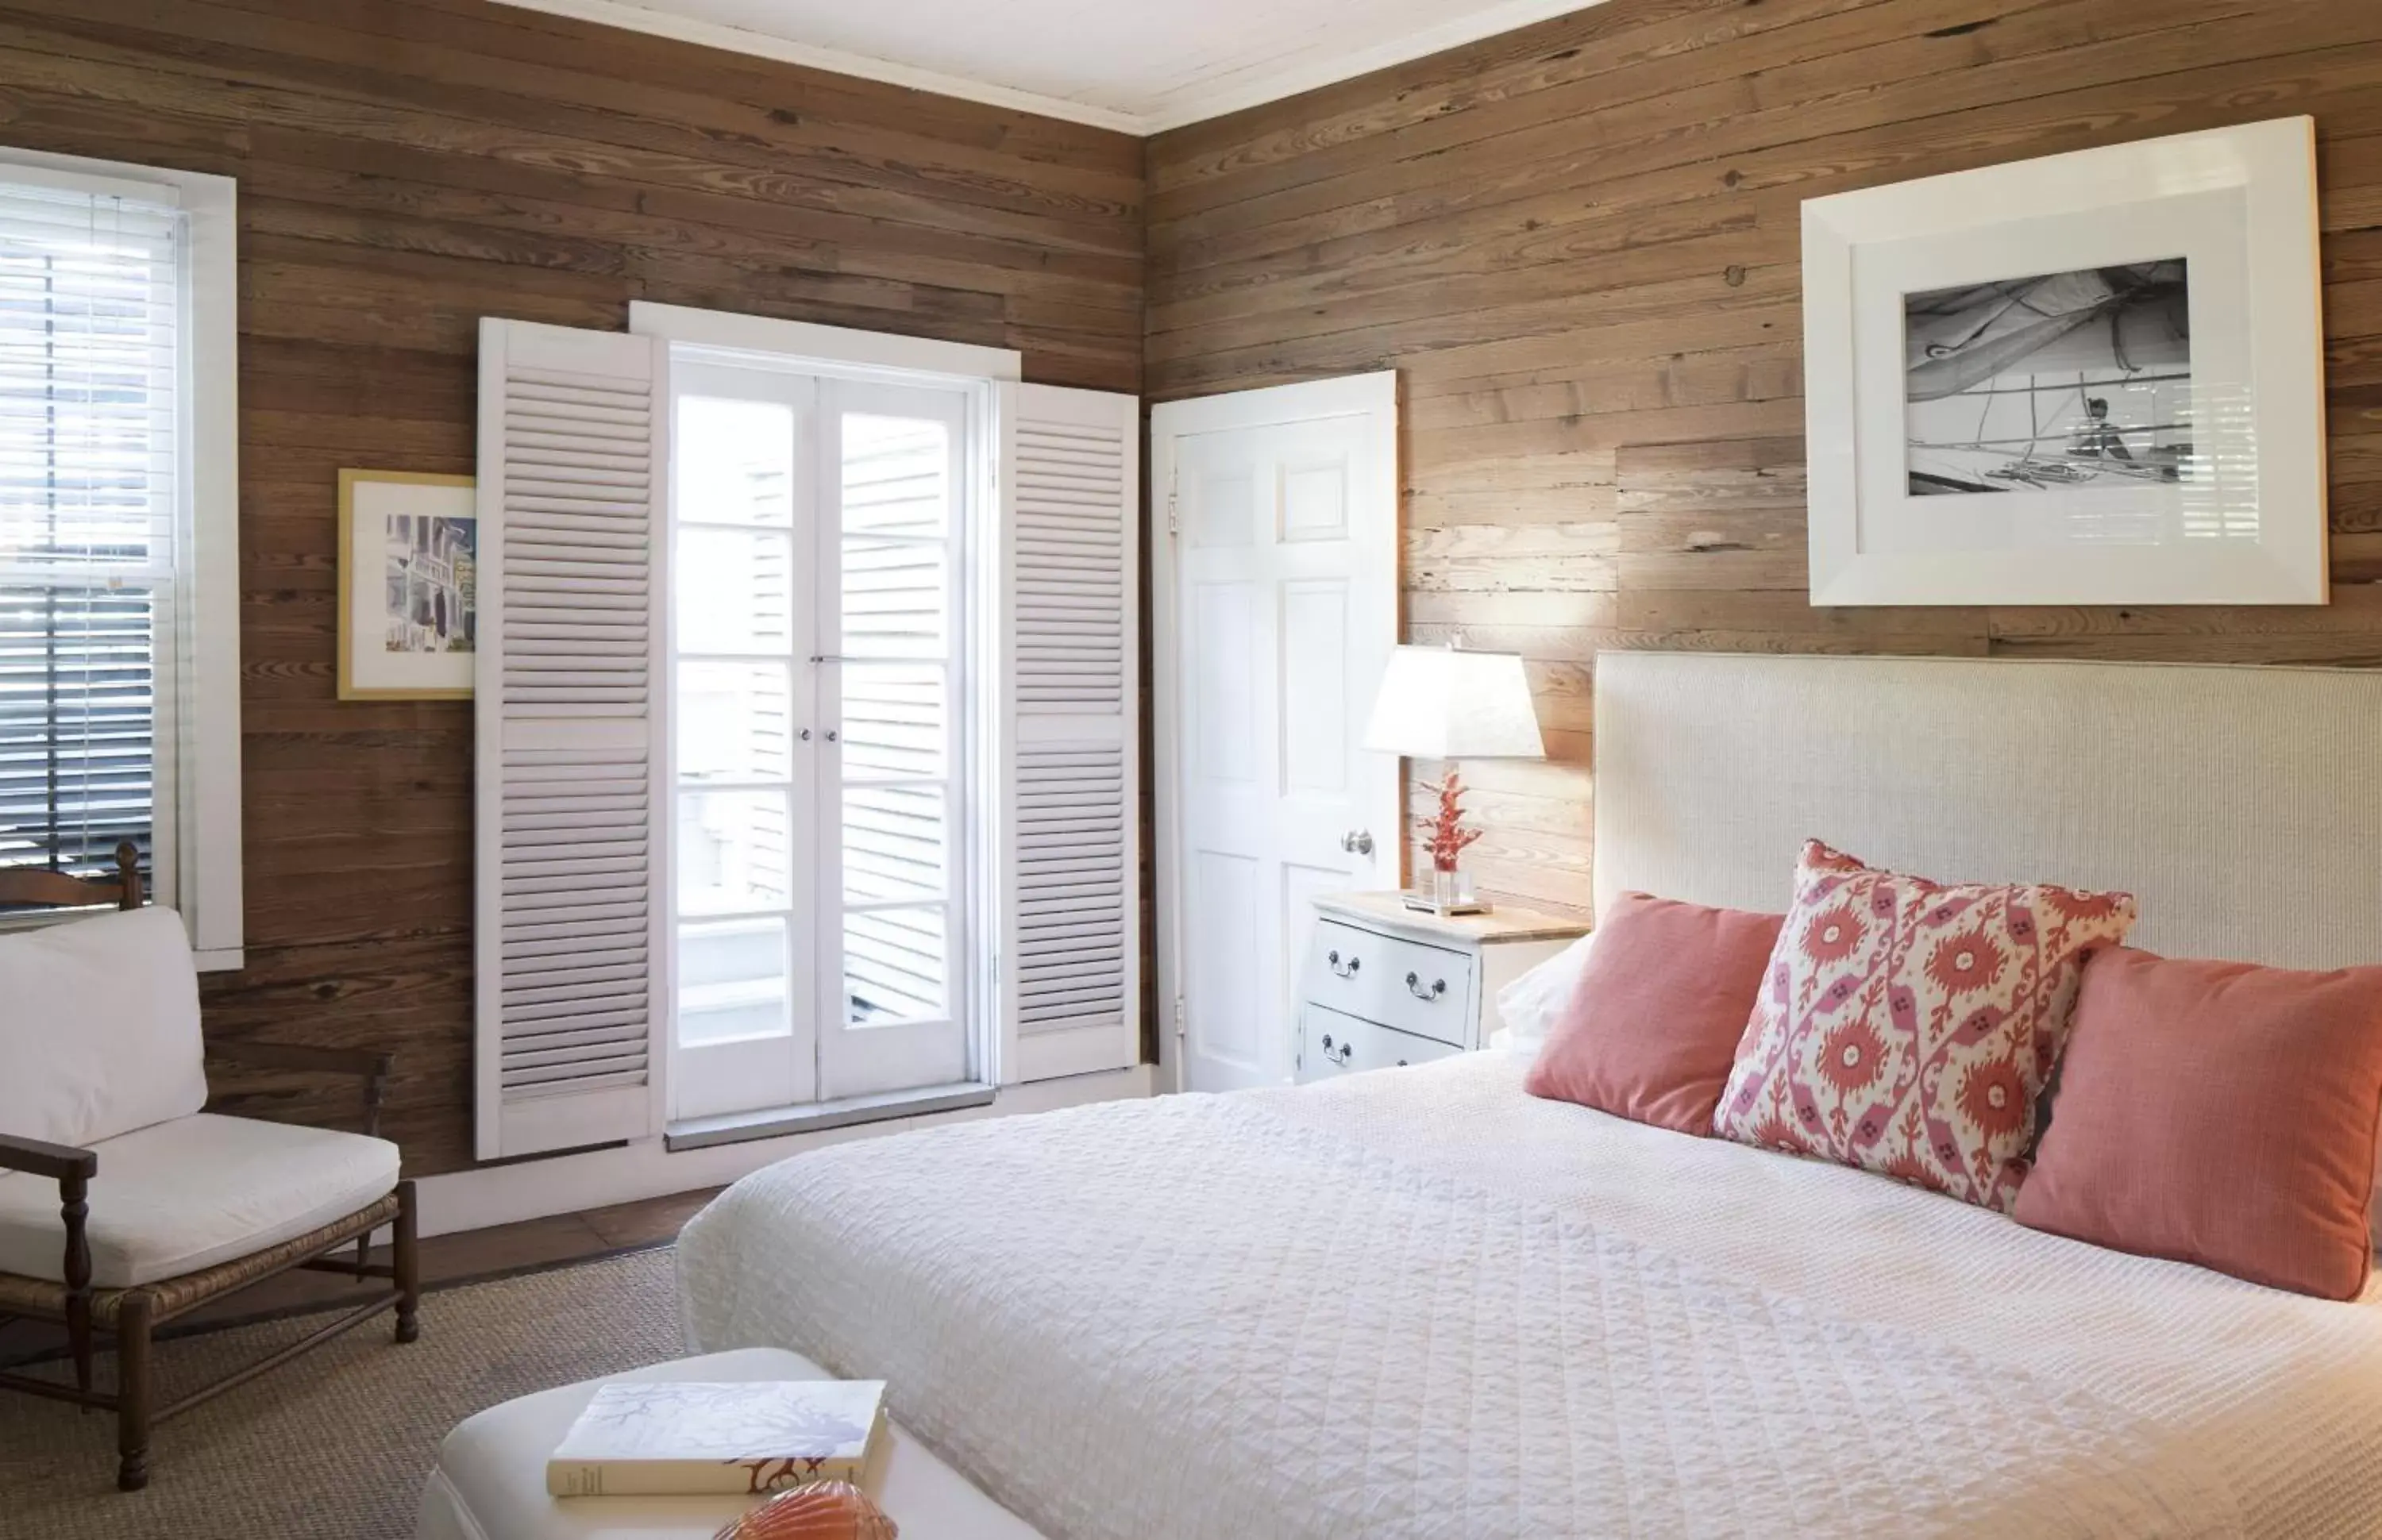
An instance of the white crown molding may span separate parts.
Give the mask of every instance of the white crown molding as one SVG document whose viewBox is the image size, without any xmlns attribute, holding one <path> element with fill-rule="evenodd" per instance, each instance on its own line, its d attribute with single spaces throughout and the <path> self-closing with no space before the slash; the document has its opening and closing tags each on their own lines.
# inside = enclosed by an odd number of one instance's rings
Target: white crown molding
<svg viewBox="0 0 2382 1540">
<path fill-rule="evenodd" d="M 1511 0 L 1379 44 L 1273 73 L 1251 75 L 1170 92 L 1149 113 L 1131 113 L 834 49 L 819 47 L 742 27 L 682 17 L 626 0 L 499 0 L 521 7 L 1136 135 L 1148 136 L 1283 99 L 1600 4 L 1602 0 Z"/>
<path fill-rule="evenodd" d="M 1148 133 L 1144 120 L 1133 115 L 915 67 L 876 57 L 811 45 L 744 28 L 673 15 L 621 0 L 498 0 L 504 4 L 841 74 L 1132 134 Z"/>
<path fill-rule="evenodd" d="M 1279 101 L 1565 15 L 1592 8 L 1602 0 L 1506 0 L 1501 4 L 1386 42 L 1298 67 L 1236 81 L 1217 81 L 1170 95 L 1169 103 L 1136 119 L 1136 133 L 1156 134 Z"/>
</svg>

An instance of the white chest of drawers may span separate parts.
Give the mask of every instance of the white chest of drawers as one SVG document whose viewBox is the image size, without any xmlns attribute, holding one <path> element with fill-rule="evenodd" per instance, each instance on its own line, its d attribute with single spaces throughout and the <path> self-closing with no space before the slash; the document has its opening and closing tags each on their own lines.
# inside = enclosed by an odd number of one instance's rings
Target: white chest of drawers
<svg viewBox="0 0 2382 1540">
<path fill-rule="evenodd" d="M 1443 917 L 1406 910 L 1395 893 L 1355 893 L 1316 898 L 1317 919 L 1301 972 L 1295 1076 L 1301 1083 L 1369 1069 L 1418 1063 L 1486 1046 L 1497 1029 L 1494 996 L 1512 979 L 1563 949 L 1590 928 L 1583 920 L 1503 907 L 1486 914 Z"/>
</svg>

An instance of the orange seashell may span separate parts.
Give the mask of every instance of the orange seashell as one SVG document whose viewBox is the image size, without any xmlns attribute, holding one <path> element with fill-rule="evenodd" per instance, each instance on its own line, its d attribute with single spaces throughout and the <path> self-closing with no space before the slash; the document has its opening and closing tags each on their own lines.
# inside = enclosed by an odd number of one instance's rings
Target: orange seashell
<svg viewBox="0 0 2382 1540">
<path fill-rule="evenodd" d="M 850 1483 L 836 1481 L 802 1486 L 777 1495 L 718 1532 L 713 1540 L 896 1540 L 897 1527 L 866 1494 Z"/>
</svg>

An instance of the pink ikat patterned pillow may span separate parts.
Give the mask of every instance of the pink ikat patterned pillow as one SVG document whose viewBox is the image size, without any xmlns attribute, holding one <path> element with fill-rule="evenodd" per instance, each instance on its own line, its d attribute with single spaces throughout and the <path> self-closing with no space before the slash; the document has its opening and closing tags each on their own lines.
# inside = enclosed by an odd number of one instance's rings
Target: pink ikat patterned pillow
<svg viewBox="0 0 2382 1540">
<path fill-rule="evenodd" d="M 2035 1133 L 2035 1107 L 2062 1051 L 2087 954 L 2120 944 L 2136 918 L 2131 895 L 2084 893 L 2053 886 L 1949 885 L 1869 868 L 1815 840 L 1803 849 L 1794 898 L 1713 1122 L 1725 1138 L 1870 1170 L 2007 1213 L 2014 1204 Z"/>
</svg>

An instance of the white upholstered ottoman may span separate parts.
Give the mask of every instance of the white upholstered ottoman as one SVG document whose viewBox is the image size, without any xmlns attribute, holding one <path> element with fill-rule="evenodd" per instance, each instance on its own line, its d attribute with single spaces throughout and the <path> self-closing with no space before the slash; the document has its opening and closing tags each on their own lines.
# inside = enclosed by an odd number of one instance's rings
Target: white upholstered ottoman
<svg viewBox="0 0 2382 1540">
<path fill-rule="evenodd" d="M 587 1381 L 505 1402 L 472 1416 L 448 1434 L 423 1494 L 416 1540 L 708 1540 L 719 1527 L 753 1505 L 743 1497 L 551 1497 L 545 1490 L 545 1462 L 603 1381 Z M 888 1425 L 890 1439 L 880 1480 L 871 1494 L 898 1526 L 901 1540 L 1042 1540 L 1037 1532 L 994 1503 L 896 1425 Z M 748 1349 L 669 1363 L 614 1377 L 632 1380 L 732 1381 L 830 1377 L 806 1358 L 777 1349 Z"/>
</svg>

